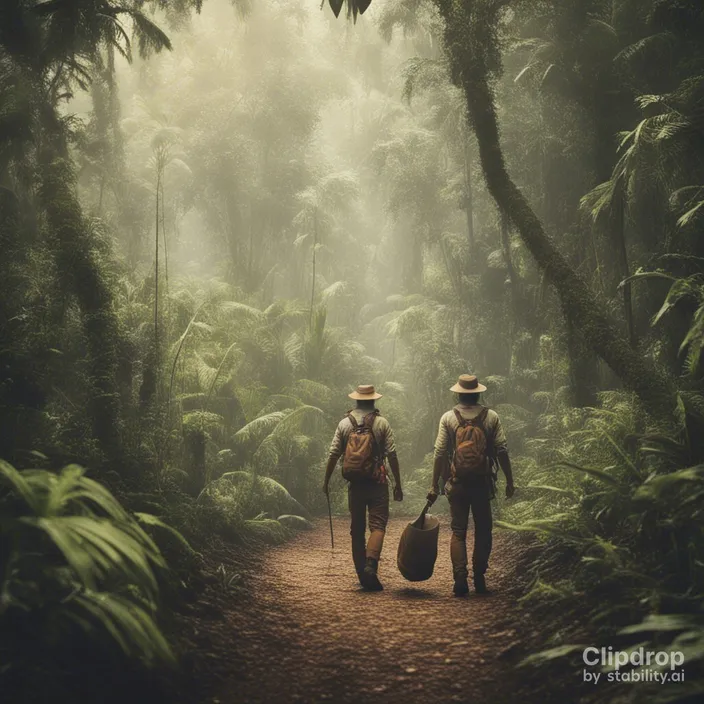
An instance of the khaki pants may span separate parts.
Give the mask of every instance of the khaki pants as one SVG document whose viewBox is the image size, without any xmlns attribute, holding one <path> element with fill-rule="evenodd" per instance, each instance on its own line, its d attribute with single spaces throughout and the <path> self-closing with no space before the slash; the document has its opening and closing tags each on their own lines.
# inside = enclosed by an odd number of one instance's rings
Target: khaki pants
<svg viewBox="0 0 704 704">
<path fill-rule="evenodd" d="M 487 568 L 492 546 L 492 515 L 490 502 L 492 493 L 489 479 L 484 483 L 469 486 L 458 483 L 452 484 L 448 494 L 451 516 L 451 533 L 450 552 L 455 579 L 467 579 L 467 554 L 466 539 L 470 510 L 474 521 L 474 547 L 472 561 L 474 576 L 483 575 Z"/>
<path fill-rule="evenodd" d="M 374 482 L 357 482 L 349 484 L 348 493 L 348 503 L 351 516 L 351 525 L 352 551 L 355 567 L 358 573 L 363 572 L 367 557 L 379 559 L 382 548 L 389 515 L 389 493 L 388 484 L 381 484 Z M 370 534 L 368 541 L 365 546 L 365 538 L 367 519 L 367 510 Z"/>
</svg>

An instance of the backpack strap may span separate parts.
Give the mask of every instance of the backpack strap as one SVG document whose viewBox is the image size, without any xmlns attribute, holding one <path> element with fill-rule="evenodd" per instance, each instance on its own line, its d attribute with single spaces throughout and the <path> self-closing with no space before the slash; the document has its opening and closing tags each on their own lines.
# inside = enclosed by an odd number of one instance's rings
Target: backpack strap
<svg viewBox="0 0 704 704">
<path fill-rule="evenodd" d="M 488 432 L 485 422 L 488 416 L 489 411 L 489 407 L 484 407 L 478 416 L 473 421 L 481 428 L 485 435 L 487 442 L 487 454 L 491 461 L 494 457 L 494 432 Z"/>
<path fill-rule="evenodd" d="M 485 421 L 488 415 L 489 408 L 483 407 L 479 414 L 473 419 L 470 422 L 481 427 L 483 431 L 485 429 Z"/>
<path fill-rule="evenodd" d="M 357 431 L 359 426 L 351 411 L 349 411 L 346 415 L 346 417 L 350 422 L 352 426 L 352 431 L 355 432 Z"/>
<path fill-rule="evenodd" d="M 363 419 L 363 425 L 371 430 L 373 429 L 374 421 L 380 414 L 379 410 L 375 408 L 375 410 L 365 415 Z"/>
<path fill-rule="evenodd" d="M 376 408 L 375 410 L 365 415 L 363 422 L 363 426 L 369 429 L 370 434 L 371 434 L 374 456 L 380 460 L 382 460 L 384 456 L 381 448 L 373 431 L 374 422 L 379 415 L 380 417 L 380 411 Z"/>
<path fill-rule="evenodd" d="M 469 421 L 464 418 L 461 414 L 457 408 L 454 408 L 453 411 L 456 418 L 460 426 L 460 427 L 464 427 L 469 424 Z"/>
</svg>

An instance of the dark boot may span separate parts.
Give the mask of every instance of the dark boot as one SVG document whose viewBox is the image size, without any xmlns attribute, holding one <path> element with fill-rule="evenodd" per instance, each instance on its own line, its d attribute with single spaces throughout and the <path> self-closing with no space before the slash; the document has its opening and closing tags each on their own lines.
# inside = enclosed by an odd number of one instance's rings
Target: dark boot
<svg viewBox="0 0 704 704">
<path fill-rule="evenodd" d="M 488 594 L 489 591 L 486 585 L 486 581 L 484 575 L 474 575 L 474 586 L 476 594 Z"/>
<path fill-rule="evenodd" d="M 360 579 L 363 588 L 368 591 L 381 591 L 383 587 L 377 576 L 378 564 L 378 560 L 368 556 L 366 560 L 366 565 Z"/>
<path fill-rule="evenodd" d="M 453 591 L 454 596 L 461 597 L 466 596 L 469 592 L 469 588 L 466 576 L 455 576 Z"/>
</svg>

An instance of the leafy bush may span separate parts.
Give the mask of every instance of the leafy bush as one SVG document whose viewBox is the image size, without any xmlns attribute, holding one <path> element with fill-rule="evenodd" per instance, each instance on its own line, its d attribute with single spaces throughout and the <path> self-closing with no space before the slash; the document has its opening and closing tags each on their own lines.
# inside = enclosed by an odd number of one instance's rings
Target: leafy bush
<svg viewBox="0 0 704 704">
<path fill-rule="evenodd" d="M 247 531 L 250 527 L 259 536 L 261 526 L 252 524 L 263 516 L 272 517 L 291 513 L 304 517 L 308 515 L 307 510 L 291 496 L 284 486 L 269 477 L 259 477 L 244 470 L 226 473 L 206 487 L 197 501 L 207 512 L 215 512 L 217 519 L 231 529 Z"/>
<path fill-rule="evenodd" d="M 534 586 L 522 601 L 532 609 L 548 604 L 553 612 L 558 601 L 567 612 L 578 602 L 593 633 L 627 647 L 637 642 L 655 648 L 671 647 L 686 653 L 689 674 L 703 662 L 701 610 L 704 605 L 704 534 L 701 518 L 701 500 L 704 495 L 704 466 L 696 463 L 697 454 L 690 444 L 685 423 L 666 435 L 643 429 L 636 403 L 624 393 L 602 394 L 603 408 L 585 410 L 581 424 L 573 417 L 574 409 L 556 407 L 540 418 L 549 443 L 536 436 L 528 452 L 533 456 L 518 463 L 520 491 L 516 503 L 506 509 L 507 521 L 498 524 L 505 528 L 538 533 L 545 545 L 533 566 Z M 559 636 L 546 643 L 550 648 L 530 658 L 534 664 L 572 655 L 569 631 L 560 630 Z M 667 692 L 671 702 L 694 691 L 689 683 L 684 691 L 674 687 Z M 566 563 L 570 577 L 565 581 Z"/>
<path fill-rule="evenodd" d="M 67 466 L 59 473 L 36 469 L 20 471 L 0 460 L 0 643 L 0 660 L 8 667 L 31 660 L 38 647 L 59 648 L 76 634 L 109 646 L 117 646 L 128 656 L 142 659 L 147 664 L 172 663 L 175 656 L 156 622 L 159 591 L 157 575 L 168 568 L 157 546 L 105 487 L 86 476 L 83 469 L 75 465 Z M 159 522 L 153 516 L 143 516 L 152 525 Z"/>
</svg>

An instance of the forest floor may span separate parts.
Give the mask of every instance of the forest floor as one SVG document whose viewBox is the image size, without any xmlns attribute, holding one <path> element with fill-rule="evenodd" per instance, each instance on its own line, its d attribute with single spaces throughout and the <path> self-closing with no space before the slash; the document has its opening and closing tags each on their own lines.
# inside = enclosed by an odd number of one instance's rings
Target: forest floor
<svg viewBox="0 0 704 704">
<path fill-rule="evenodd" d="M 192 676 L 197 688 L 186 698 L 212 704 L 339 702 L 491 702 L 561 702 L 578 700 L 574 674 L 561 682 L 542 680 L 515 666 L 537 634 L 517 604 L 523 582 L 525 544 L 518 535 L 496 530 L 487 582 L 493 593 L 485 596 L 453 597 L 447 526 L 441 527 L 440 547 L 434 575 L 429 581 L 413 585 L 405 581 L 396 568 L 396 548 L 407 519 L 391 519 L 379 571 L 385 591 L 371 594 L 360 590 L 351 561 L 348 520 L 334 519 L 336 546 L 332 554 L 327 521 L 317 521 L 312 531 L 301 533 L 288 543 L 238 558 L 237 570 L 243 585 L 233 590 L 211 588 L 188 621 Z"/>
</svg>

